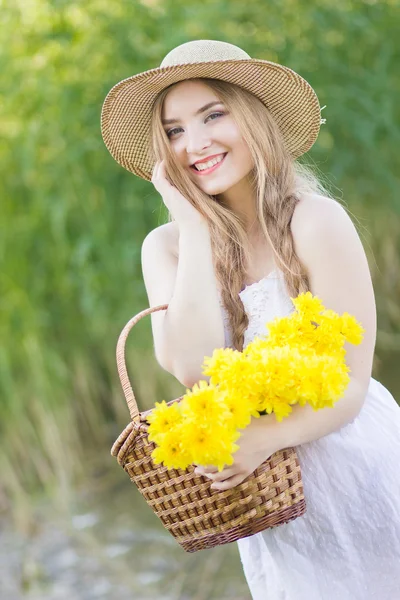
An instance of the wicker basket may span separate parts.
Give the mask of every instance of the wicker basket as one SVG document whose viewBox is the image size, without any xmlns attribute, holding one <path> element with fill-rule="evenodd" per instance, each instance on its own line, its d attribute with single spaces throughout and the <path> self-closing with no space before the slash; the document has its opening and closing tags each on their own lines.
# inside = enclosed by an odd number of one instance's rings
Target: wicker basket
<svg viewBox="0 0 400 600">
<path fill-rule="evenodd" d="M 195 475 L 193 464 L 185 470 L 168 468 L 152 463 L 151 454 L 155 447 L 154 443 L 149 441 L 147 417 L 150 411 L 139 412 L 133 391 L 128 377 L 125 359 L 125 342 L 132 327 L 142 318 L 154 312 L 167 309 L 169 305 L 162 305 L 141 311 L 127 323 L 120 335 L 117 346 L 117 365 L 119 375 L 132 420 L 114 443 L 111 452 L 136 485 L 148 504 L 161 520 L 164 526 L 188 553 L 232 542 L 293 520 L 305 513 L 306 507 L 298 457 L 294 448 L 287 448 L 274 453 L 240 484 L 226 491 L 211 490 L 212 481 L 204 476 Z M 167 403 L 180 401 L 181 397 Z"/>
</svg>

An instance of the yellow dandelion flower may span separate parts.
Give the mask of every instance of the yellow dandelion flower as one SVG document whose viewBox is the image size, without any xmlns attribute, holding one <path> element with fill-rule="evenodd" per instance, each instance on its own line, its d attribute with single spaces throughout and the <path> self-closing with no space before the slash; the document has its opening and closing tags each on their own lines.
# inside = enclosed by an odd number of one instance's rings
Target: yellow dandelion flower
<svg viewBox="0 0 400 600">
<path fill-rule="evenodd" d="M 224 465 L 229 465 L 233 463 L 233 459 L 232 455 L 239 447 L 234 443 L 240 434 L 232 429 L 220 426 L 216 426 L 210 429 L 188 424 L 185 431 L 184 446 L 189 448 L 192 456 L 192 462 L 198 464 L 205 466 L 210 465 L 216 465 L 221 471 Z"/>
<path fill-rule="evenodd" d="M 311 292 L 307 291 L 306 293 L 301 293 L 295 298 L 291 298 L 292 301 L 296 309 L 299 313 L 311 318 L 317 317 L 324 308 L 324 307 L 320 298 L 316 296 L 313 296 Z"/>
<path fill-rule="evenodd" d="M 183 417 L 187 420 L 192 420 L 199 424 L 204 424 L 217 422 L 224 423 L 228 420 L 230 416 L 224 401 L 224 394 L 218 387 L 201 380 L 194 385 L 191 391 L 188 389 L 181 402 L 181 410 Z"/>
<path fill-rule="evenodd" d="M 148 430 L 150 441 L 156 441 L 164 434 L 178 424 L 182 422 L 182 415 L 180 402 L 175 402 L 168 406 L 164 399 L 161 403 L 157 402 L 151 412 L 147 417 L 147 422 L 150 424 Z"/>
<path fill-rule="evenodd" d="M 254 360 L 259 360 L 263 355 L 268 348 L 270 343 L 266 339 L 259 336 L 256 336 L 252 341 L 247 344 L 243 351 L 243 354 L 246 359 L 251 361 Z"/>
<path fill-rule="evenodd" d="M 253 365 L 248 361 L 244 355 L 242 355 L 241 360 L 231 364 L 229 371 L 226 371 L 224 380 L 220 384 L 221 389 L 231 390 L 233 388 L 238 388 L 243 385 L 245 385 L 249 378 L 250 378 L 254 375 L 253 370 Z"/>
<path fill-rule="evenodd" d="M 340 321 L 340 317 L 336 312 L 331 309 L 325 309 L 319 317 L 319 319 L 329 320 L 333 323 L 339 323 Z"/>
<path fill-rule="evenodd" d="M 350 380 L 348 373 L 350 370 L 344 361 L 340 361 L 333 357 L 327 357 L 321 370 L 321 374 L 322 384 L 321 382 L 322 395 L 327 395 L 332 399 L 336 398 L 336 400 L 342 396 Z"/>
<path fill-rule="evenodd" d="M 269 336 L 268 341 L 269 345 L 274 345 L 281 346 L 295 341 L 295 338 L 297 333 L 296 329 L 295 324 L 292 319 L 284 318 L 275 318 L 272 322 L 267 324 L 266 326 L 269 332 Z"/>
<path fill-rule="evenodd" d="M 221 382 L 218 387 L 221 393 L 225 393 L 229 396 L 236 395 L 249 405 L 251 413 L 254 413 L 254 407 L 257 401 L 258 395 L 257 389 L 262 384 L 262 372 L 260 372 L 255 361 L 249 361 L 245 355 L 241 353 L 241 360 L 232 362 L 229 368 L 224 371 L 224 378 Z"/>
<path fill-rule="evenodd" d="M 210 382 L 214 385 L 218 385 L 224 382 L 230 375 L 232 369 L 244 362 L 242 353 L 230 348 L 219 348 L 214 350 L 211 357 L 205 357 L 203 362 L 202 369 L 203 374 L 210 377 Z"/>
<path fill-rule="evenodd" d="M 363 338 L 363 334 L 365 333 L 365 329 L 361 325 L 354 317 L 346 312 L 341 316 L 341 331 L 347 341 L 352 344 L 356 345 L 360 344 Z"/>
<path fill-rule="evenodd" d="M 225 401 L 225 403 L 230 413 L 230 421 L 229 425 L 234 429 L 243 429 L 250 423 L 252 414 L 254 413 L 255 409 L 247 400 L 237 394 L 227 394 Z"/>
<path fill-rule="evenodd" d="M 286 346 L 273 348 L 266 357 L 264 361 L 265 376 L 265 380 L 268 387 L 274 386 L 273 387 L 277 394 L 279 394 L 280 390 L 286 389 L 292 382 L 297 362 L 301 357 L 298 350 L 287 345 Z"/>
<path fill-rule="evenodd" d="M 292 409 L 289 403 L 284 399 L 279 400 L 277 399 L 273 404 L 273 412 L 277 421 L 281 422 L 283 418 L 287 417 L 291 414 L 292 410 Z"/>
<path fill-rule="evenodd" d="M 313 344 L 312 345 L 313 349 L 320 355 L 333 353 L 343 345 L 343 337 L 340 333 L 340 320 L 334 311 L 323 311 L 325 312 L 318 317 L 318 326 L 315 331 Z"/>
<path fill-rule="evenodd" d="M 151 456 L 155 464 L 163 463 L 168 468 L 176 468 L 185 469 L 192 461 L 191 453 L 186 450 L 183 446 L 182 441 L 184 431 L 184 427 L 181 425 L 175 427 L 166 433 L 164 435 L 161 441 L 152 452 Z"/>
<path fill-rule="evenodd" d="M 319 383 L 315 376 L 315 372 L 318 368 L 320 364 L 319 359 L 316 355 L 315 352 L 307 351 L 304 355 L 299 352 L 295 361 L 294 362 L 294 376 L 293 378 L 294 384 L 289 391 L 290 393 L 286 392 L 285 397 L 289 400 L 289 404 L 295 404 L 297 403 L 303 405 L 308 401 L 316 400 L 319 388 Z"/>
</svg>

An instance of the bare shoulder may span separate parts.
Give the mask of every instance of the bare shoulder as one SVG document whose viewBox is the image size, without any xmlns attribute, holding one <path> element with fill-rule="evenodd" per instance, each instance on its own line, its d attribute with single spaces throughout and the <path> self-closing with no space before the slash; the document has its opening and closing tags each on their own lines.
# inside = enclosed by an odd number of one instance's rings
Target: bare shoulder
<svg viewBox="0 0 400 600">
<path fill-rule="evenodd" d="M 301 233 L 305 228 L 309 231 L 313 229 L 321 227 L 325 221 L 332 219 L 350 219 L 344 207 L 337 201 L 329 197 L 314 193 L 315 194 L 304 194 L 296 206 L 294 212 L 291 225 L 293 234 Z"/>
<path fill-rule="evenodd" d="M 151 230 L 147 235 L 145 239 L 158 240 L 162 241 L 165 243 L 169 243 L 173 244 L 177 240 L 179 236 L 179 232 L 177 224 L 174 221 L 165 223 Z"/>
<path fill-rule="evenodd" d="M 147 235 L 143 242 L 143 246 L 148 245 L 160 245 L 174 256 L 178 257 L 178 253 L 179 231 L 177 223 L 173 221 L 161 225 L 150 231 Z"/>
<path fill-rule="evenodd" d="M 311 267 L 318 252 L 325 247 L 334 251 L 336 246 L 341 245 L 345 253 L 354 251 L 356 246 L 359 254 L 361 250 L 361 242 L 354 224 L 344 207 L 334 199 L 318 194 L 303 195 L 295 208 L 291 222 L 291 230 L 297 255 L 307 269 Z"/>
</svg>

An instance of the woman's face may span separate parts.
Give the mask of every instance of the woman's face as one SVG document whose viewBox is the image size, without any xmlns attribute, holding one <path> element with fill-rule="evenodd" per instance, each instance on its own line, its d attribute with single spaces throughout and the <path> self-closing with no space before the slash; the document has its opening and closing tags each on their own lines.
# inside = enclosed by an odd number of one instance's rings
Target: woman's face
<svg viewBox="0 0 400 600">
<path fill-rule="evenodd" d="M 232 117 L 213 91 L 206 84 L 196 81 L 185 81 L 179 83 L 169 92 L 164 101 L 162 117 L 171 148 L 178 162 L 186 169 L 197 186 L 210 196 L 224 193 L 248 175 L 254 165 L 247 145 L 243 139 L 237 126 Z"/>
</svg>

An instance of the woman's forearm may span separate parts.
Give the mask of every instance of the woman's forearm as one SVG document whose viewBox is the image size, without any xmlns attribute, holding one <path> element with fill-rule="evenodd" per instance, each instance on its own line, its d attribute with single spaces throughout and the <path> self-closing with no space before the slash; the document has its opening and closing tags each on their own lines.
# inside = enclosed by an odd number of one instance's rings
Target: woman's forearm
<svg viewBox="0 0 400 600">
<path fill-rule="evenodd" d="M 359 414 L 368 390 L 352 377 L 348 386 L 342 398 L 331 408 L 322 408 L 316 412 L 309 404 L 303 405 L 293 405 L 291 414 L 280 422 L 277 421 L 274 415 L 262 415 L 259 419 L 259 425 L 261 432 L 259 438 L 261 447 L 264 443 L 268 450 L 269 456 L 273 453 L 288 447 L 293 447 L 316 440 L 342 428 L 354 419 Z"/>
<path fill-rule="evenodd" d="M 207 223 L 191 228 L 180 227 L 179 240 L 179 260 L 174 290 L 164 321 L 165 348 L 168 348 L 169 360 L 174 374 L 186 387 L 192 387 L 195 382 L 202 378 L 207 379 L 201 372 L 204 356 L 211 356 L 214 349 L 224 345 L 224 333 L 223 320 L 219 300 L 217 284 L 212 258 L 211 241 Z"/>
</svg>

